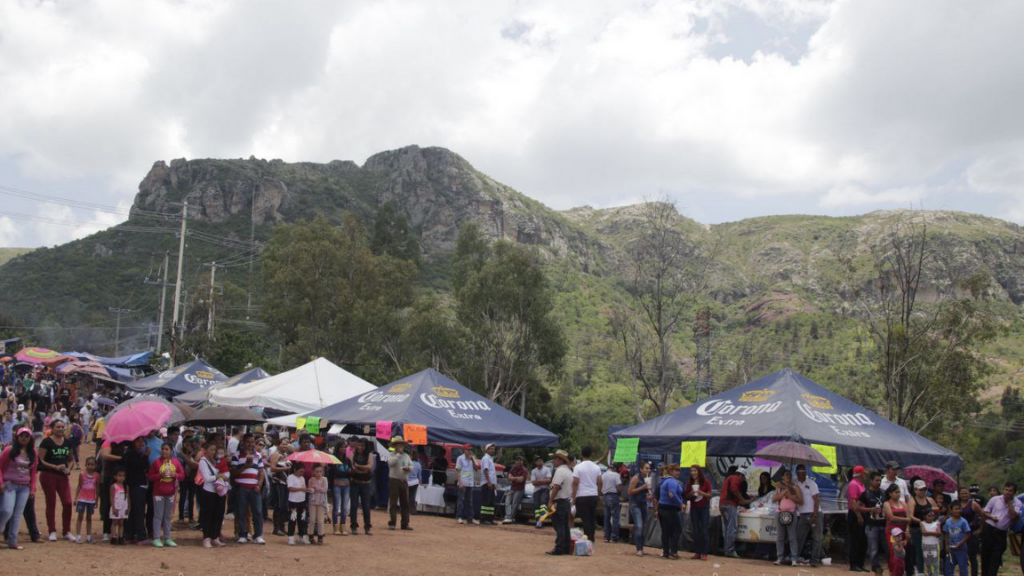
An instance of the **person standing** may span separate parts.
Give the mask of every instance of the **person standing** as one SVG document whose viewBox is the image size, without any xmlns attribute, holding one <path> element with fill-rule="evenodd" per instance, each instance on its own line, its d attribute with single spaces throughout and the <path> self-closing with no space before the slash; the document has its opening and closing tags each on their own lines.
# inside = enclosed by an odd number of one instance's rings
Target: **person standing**
<svg viewBox="0 0 1024 576">
<path fill-rule="evenodd" d="M 510 483 L 510 487 L 505 496 L 505 516 L 503 524 L 510 524 L 514 522 L 515 514 L 520 506 L 525 494 L 525 487 L 528 473 L 524 465 L 524 459 L 522 455 L 518 455 L 515 459 L 515 463 L 506 474 Z"/>
<path fill-rule="evenodd" d="M 871 570 L 877 576 L 881 576 L 885 557 L 885 519 L 882 509 L 885 499 L 881 487 L 881 474 L 877 471 L 872 471 L 869 476 L 867 488 L 859 497 L 859 506 L 858 511 L 864 519 L 864 527 L 867 556 L 871 564 Z"/>
<path fill-rule="evenodd" d="M 666 467 L 666 476 L 662 478 L 659 498 L 655 511 L 655 516 L 660 522 L 661 529 L 662 559 L 678 559 L 678 548 L 681 536 L 680 517 L 683 500 L 683 492 L 682 485 L 678 480 L 680 472 L 678 465 L 673 464 Z"/>
<path fill-rule="evenodd" d="M 954 568 L 959 567 L 959 576 L 969 576 L 967 552 L 967 543 L 973 536 L 970 524 L 962 515 L 962 505 L 957 500 L 950 504 L 950 515 L 944 523 L 942 530 L 945 542 L 945 546 L 948 551 L 949 556 L 945 569 L 946 576 L 953 576 Z"/>
<path fill-rule="evenodd" d="M 349 498 L 351 463 L 350 458 L 347 454 L 346 445 L 340 441 L 334 448 L 334 456 L 339 460 L 339 464 L 332 465 L 328 471 L 328 479 L 332 489 L 333 499 L 332 515 L 333 531 L 334 535 L 347 535 L 344 524 L 347 516 L 346 511 Z"/>
<path fill-rule="evenodd" d="M 315 464 L 313 468 L 313 476 L 308 483 L 309 492 L 308 501 L 309 528 L 308 530 L 311 542 L 323 546 L 325 520 L 327 516 L 327 503 L 328 484 L 324 469 L 322 464 Z"/>
<path fill-rule="evenodd" d="M 710 502 L 712 495 L 712 486 L 710 482 L 705 476 L 702 467 L 695 465 L 690 468 L 689 477 L 685 483 L 685 499 L 690 503 L 690 513 L 691 527 L 694 543 L 694 553 L 691 559 L 707 560 L 709 547 Z"/>
<path fill-rule="evenodd" d="M 59 539 L 56 530 L 55 516 L 57 499 L 60 499 L 62 510 L 62 536 L 73 543 L 76 539 L 71 532 L 71 521 L 73 509 L 70 481 L 71 442 L 65 437 L 66 425 L 63 421 L 58 420 L 53 423 L 50 436 L 42 441 L 38 448 L 39 456 L 40 484 L 43 490 L 46 503 L 46 519 L 50 542 Z"/>
<path fill-rule="evenodd" d="M 543 523 L 541 519 L 547 512 L 547 508 L 550 492 L 550 487 L 552 480 L 552 470 L 546 467 L 543 457 L 537 456 L 535 459 L 535 466 L 530 472 L 530 481 L 533 486 L 533 493 L 532 497 L 534 504 L 534 520 L 538 529 L 542 528 Z"/>
<path fill-rule="evenodd" d="M 457 523 L 464 524 L 471 521 L 474 525 L 480 523 L 474 519 L 473 504 L 475 461 L 470 445 L 466 445 L 456 461 L 456 467 L 459 477 L 457 508 Z"/>
<path fill-rule="evenodd" d="M 922 538 L 922 555 L 924 560 L 922 573 L 927 576 L 939 576 L 943 564 L 940 558 L 940 554 L 942 534 L 942 528 L 938 520 L 937 514 L 935 510 L 929 510 L 926 514 L 924 520 L 920 523 Z"/>
<path fill-rule="evenodd" d="M 295 545 L 296 524 L 298 527 L 299 535 L 303 544 L 309 544 L 309 539 L 307 533 L 308 512 L 307 507 L 307 498 L 312 489 L 307 487 L 304 475 L 305 471 L 303 466 L 294 466 L 291 473 L 288 477 L 288 495 L 290 515 L 288 525 L 288 545 Z"/>
<path fill-rule="evenodd" d="M 263 537 L 263 527 L 262 492 L 265 479 L 265 467 L 262 454 L 256 449 L 255 436 L 251 433 L 244 433 L 242 440 L 241 447 L 231 459 L 231 470 L 235 483 L 236 518 L 239 528 L 239 543 L 246 543 L 249 537 L 246 513 L 250 512 L 253 526 L 253 542 L 262 545 L 266 543 Z"/>
<path fill-rule="evenodd" d="M 640 465 L 636 474 L 631 477 L 627 491 L 629 501 L 630 515 L 633 527 L 631 533 L 636 549 L 636 556 L 644 556 L 644 537 L 645 527 L 648 520 L 648 503 L 651 497 L 650 480 L 651 466 L 649 462 L 645 462 Z"/>
<path fill-rule="evenodd" d="M 148 451 L 144 437 L 137 437 L 126 452 L 124 458 L 126 477 L 125 482 L 128 494 L 129 504 L 129 513 L 123 536 L 129 542 L 142 545 L 147 544 L 148 530 L 145 525 L 146 519 L 146 501 L 149 488 L 148 477 L 149 466 Z"/>
<path fill-rule="evenodd" d="M 408 477 L 412 467 L 411 459 L 405 451 L 406 443 L 402 436 L 397 436 L 391 439 L 391 444 L 394 451 L 388 459 L 389 483 L 388 487 L 389 503 L 389 517 L 388 530 L 395 530 L 399 510 L 401 513 L 401 530 L 412 530 L 410 523 L 410 508 L 408 482 Z"/>
<path fill-rule="evenodd" d="M 352 535 L 357 535 L 358 526 L 358 514 L 361 506 L 363 515 L 365 535 L 371 535 L 371 489 L 373 477 L 374 465 L 373 459 L 369 452 L 371 448 L 368 440 L 364 439 L 356 443 L 352 458 L 352 471 L 350 475 L 350 526 Z"/>
<path fill-rule="evenodd" d="M 581 448 L 582 461 L 576 464 L 573 470 L 573 502 L 576 508 L 576 515 L 581 519 L 583 532 L 592 543 L 595 537 L 597 504 L 602 490 L 601 471 L 599 466 L 591 461 L 592 449 L 589 445 Z"/>
<path fill-rule="evenodd" d="M 923 546 L 922 526 L 928 513 L 935 511 L 937 507 L 933 499 L 927 496 L 927 486 L 923 480 L 918 479 L 913 482 L 913 495 L 911 502 L 910 546 L 908 546 L 906 562 L 908 574 L 923 574 L 925 570 L 925 560 Z"/>
<path fill-rule="evenodd" d="M 286 459 L 292 452 L 293 447 L 287 438 L 282 438 L 278 444 L 277 449 L 270 457 L 270 465 L 272 498 L 274 507 L 273 526 L 273 535 L 278 536 L 286 536 L 285 529 L 289 515 L 288 506 L 288 500 L 287 479 L 291 471 L 292 463 Z"/>
<path fill-rule="evenodd" d="M 796 517 L 798 508 L 803 501 L 803 493 L 800 487 L 793 482 L 790 469 L 782 468 L 782 476 L 776 486 L 771 501 L 778 503 L 776 522 L 777 527 L 776 548 L 777 559 L 775 565 L 797 565 L 800 554 L 800 549 L 798 545 L 797 528 L 798 523 Z M 785 554 L 787 542 L 789 546 L 789 555 Z"/>
<path fill-rule="evenodd" d="M 905 571 L 905 547 L 902 547 L 905 542 L 905 532 L 911 521 L 907 505 L 902 496 L 900 487 L 893 481 L 884 492 L 885 496 L 885 502 L 883 506 L 883 512 L 886 522 L 885 531 L 888 548 L 888 566 L 890 575 L 901 574 Z M 901 547 L 899 551 L 894 548 L 897 542 Z"/>
<path fill-rule="evenodd" d="M 1008 531 L 1021 514 L 1021 502 L 1014 498 L 1018 487 L 1013 482 L 1006 482 L 1001 495 L 991 498 L 982 511 L 982 516 L 987 521 L 982 532 L 981 556 L 982 572 L 983 576 L 997 576 L 1007 544 L 1007 537 Z"/>
<path fill-rule="evenodd" d="M 176 486 L 185 479 L 184 467 L 173 455 L 173 444 L 165 443 L 161 448 L 160 457 L 151 464 L 148 474 L 148 479 L 152 487 L 153 499 L 151 505 L 153 509 L 153 546 L 159 548 L 164 546 L 173 547 L 178 546 L 171 538 L 171 525 L 175 504 Z"/>
<path fill-rule="evenodd" d="M 604 539 L 605 543 L 618 543 L 620 535 L 620 520 L 621 508 L 620 489 L 622 482 L 619 472 L 610 466 L 601 476 L 601 496 L 603 504 L 603 519 Z"/>
<path fill-rule="evenodd" d="M 961 516 L 969 525 L 972 537 L 968 539 L 965 547 L 967 560 L 970 567 L 971 576 L 979 576 L 978 556 L 982 534 L 982 526 L 984 521 L 982 505 L 975 496 L 975 492 L 968 487 L 961 487 L 958 492 L 958 500 L 953 503 L 960 503 Z"/>
<path fill-rule="evenodd" d="M 219 443 L 211 439 L 204 444 L 204 454 L 199 463 L 199 472 L 203 481 L 202 489 L 198 491 L 200 512 L 200 521 L 202 525 L 203 539 L 204 548 L 222 547 L 226 546 L 220 538 L 224 517 L 226 492 L 224 488 L 231 474 L 219 470 L 216 460 L 219 447 Z"/>
<path fill-rule="evenodd" d="M 7 526 L 7 534 L 8 548 L 12 550 L 22 550 L 17 541 L 21 518 L 29 501 L 35 492 L 39 459 L 35 451 L 32 431 L 25 426 L 17 431 L 13 444 L 0 452 L 0 482 L 2 482 L 2 499 L 0 499 L 0 527 Z"/>
<path fill-rule="evenodd" d="M 481 505 L 480 516 L 483 523 L 490 524 L 494 523 L 495 512 L 496 472 L 495 464 L 493 459 L 496 449 L 495 444 L 486 444 L 484 451 L 484 455 L 481 459 L 480 463 L 481 481 Z"/>
<path fill-rule="evenodd" d="M 413 447 L 413 451 L 410 455 L 412 468 L 408 476 L 408 483 L 410 507 L 410 514 L 416 515 L 417 511 L 417 496 L 418 488 L 422 480 L 422 472 L 423 470 L 419 455 Z"/>
<path fill-rule="evenodd" d="M 799 542 L 798 551 L 809 556 L 798 559 L 798 563 L 807 564 L 813 567 L 817 566 L 820 558 L 821 532 L 820 503 L 818 486 L 815 481 L 807 476 L 805 465 L 797 465 L 797 482 L 802 494 L 802 501 L 798 507 L 798 538 Z"/>
<path fill-rule="evenodd" d="M 864 565 L 867 547 L 865 526 L 866 524 L 865 513 L 861 508 L 861 495 L 865 492 L 866 470 L 862 465 L 853 467 L 852 477 L 846 489 L 847 506 L 848 546 L 847 554 L 849 561 L 850 571 L 859 572 L 866 572 Z"/>
<path fill-rule="evenodd" d="M 734 465 L 729 468 L 721 489 L 720 500 L 720 509 L 723 520 L 724 536 L 724 555 L 731 558 L 740 558 L 735 550 L 735 543 L 738 525 L 738 507 L 747 505 L 751 502 L 741 484 L 745 482 L 745 469 Z"/>
<path fill-rule="evenodd" d="M 901 468 L 898 461 L 893 460 L 886 463 L 885 473 L 881 483 L 881 489 L 883 493 L 887 493 L 889 486 L 895 484 L 899 487 L 900 495 L 909 510 L 911 503 L 912 495 L 906 480 L 898 477 Z"/>
<path fill-rule="evenodd" d="M 552 456 L 555 467 L 555 471 L 552 479 L 548 504 L 549 510 L 553 508 L 552 522 L 556 538 L 554 549 L 545 553 L 552 556 L 572 555 L 572 547 L 570 536 L 569 516 L 570 512 L 572 487 L 574 482 L 573 475 L 568 466 L 569 458 L 567 453 L 563 450 L 558 450 Z"/>
</svg>

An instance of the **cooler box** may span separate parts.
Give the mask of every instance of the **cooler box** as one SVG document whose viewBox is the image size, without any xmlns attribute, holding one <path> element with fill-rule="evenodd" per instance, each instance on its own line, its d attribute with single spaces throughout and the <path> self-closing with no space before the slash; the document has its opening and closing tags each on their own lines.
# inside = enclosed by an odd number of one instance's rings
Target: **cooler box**
<svg viewBox="0 0 1024 576">
<path fill-rule="evenodd" d="M 736 539 L 739 541 L 757 543 L 772 543 L 776 541 L 777 526 L 774 515 L 758 515 L 738 514 L 737 535 Z"/>
</svg>

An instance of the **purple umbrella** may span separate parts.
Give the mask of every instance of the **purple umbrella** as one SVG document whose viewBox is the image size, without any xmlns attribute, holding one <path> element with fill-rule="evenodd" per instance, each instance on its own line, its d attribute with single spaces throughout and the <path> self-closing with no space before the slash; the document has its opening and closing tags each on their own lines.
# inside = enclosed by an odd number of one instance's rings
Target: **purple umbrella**
<svg viewBox="0 0 1024 576">
<path fill-rule="evenodd" d="M 771 444 L 756 452 L 755 457 L 787 464 L 791 466 L 802 464 L 808 466 L 830 466 L 831 464 L 820 452 L 810 446 L 790 441 L 784 441 Z"/>
<path fill-rule="evenodd" d="M 907 466 L 903 470 L 903 475 L 907 478 L 920 477 L 926 484 L 929 489 L 934 485 L 935 480 L 942 480 L 945 484 L 944 488 L 946 492 L 957 493 L 958 484 L 954 478 L 942 470 L 934 467 L 922 465 Z"/>
</svg>

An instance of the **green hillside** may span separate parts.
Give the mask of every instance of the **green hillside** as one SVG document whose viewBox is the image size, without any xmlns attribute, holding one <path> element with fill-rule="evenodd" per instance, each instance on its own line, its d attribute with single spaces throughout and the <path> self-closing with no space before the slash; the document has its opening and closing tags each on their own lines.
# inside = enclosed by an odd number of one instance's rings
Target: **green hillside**
<svg viewBox="0 0 1024 576">
<path fill-rule="evenodd" d="M 33 248 L 0 248 L 0 266 L 17 257 L 33 251 Z"/>
</svg>

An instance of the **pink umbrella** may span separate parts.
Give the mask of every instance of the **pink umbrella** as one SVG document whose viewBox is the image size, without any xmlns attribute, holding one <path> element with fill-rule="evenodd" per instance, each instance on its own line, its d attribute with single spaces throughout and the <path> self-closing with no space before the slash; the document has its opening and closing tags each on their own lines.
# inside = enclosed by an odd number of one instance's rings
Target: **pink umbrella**
<svg viewBox="0 0 1024 576">
<path fill-rule="evenodd" d="M 48 349 L 36 347 L 28 347 L 16 352 L 15 357 L 19 362 L 23 362 L 35 365 L 50 365 L 59 364 L 71 360 L 75 360 L 75 357 L 66 356 L 55 351 Z"/>
<path fill-rule="evenodd" d="M 956 493 L 958 485 L 955 479 L 942 470 L 934 467 L 922 465 L 913 465 L 903 468 L 902 475 L 906 478 L 920 477 L 926 483 L 928 488 L 932 488 L 935 480 L 942 480 L 945 484 L 944 491 Z"/>
<path fill-rule="evenodd" d="M 166 405 L 153 402 L 137 402 L 125 407 L 111 417 L 104 432 L 104 438 L 115 443 L 133 440 L 165 425 L 171 416 L 172 408 Z"/>
<path fill-rule="evenodd" d="M 340 460 L 332 455 L 324 452 L 310 449 L 305 451 L 296 452 L 288 456 L 285 460 L 311 464 L 324 464 L 322 465 L 340 464 Z"/>
<path fill-rule="evenodd" d="M 97 362 L 93 361 L 70 361 L 58 367 L 57 372 L 62 374 L 79 373 L 94 375 L 106 378 L 110 378 L 111 374 L 104 366 Z"/>
</svg>

